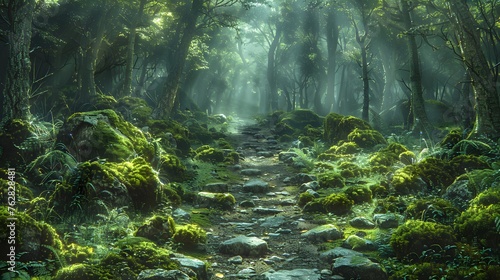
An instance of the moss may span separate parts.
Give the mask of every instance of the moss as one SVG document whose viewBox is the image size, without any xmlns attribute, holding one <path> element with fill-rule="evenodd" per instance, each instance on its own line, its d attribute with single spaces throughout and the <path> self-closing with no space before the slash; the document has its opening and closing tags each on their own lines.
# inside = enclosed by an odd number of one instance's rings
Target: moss
<svg viewBox="0 0 500 280">
<path fill-rule="evenodd" d="M 448 133 L 439 144 L 439 146 L 444 147 L 442 148 L 452 149 L 456 144 L 462 140 L 463 140 L 463 132 L 459 129 L 452 129 L 454 130 L 450 130 Z"/>
<path fill-rule="evenodd" d="M 6 254 L 10 252 L 10 246 L 15 246 L 16 250 L 15 253 L 24 253 L 19 256 L 18 261 L 26 262 L 27 261 L 36 261 L 49 259 L 52 260 L 58 259 L 54 252 L 62 250 L 62 243 L 58 235 L 53 227 L 47 223 L 36 221 L 24 212 L 18 211 L 11 215 L 8 208 L 4 206 L 0 206 L 0 223 L 5 226 L 0 227 L 0 250 Z M 6 226 L 13 222 L 15 223 L 15 245 L 7 238 L 11 235 L 11 229 Z M 16 219 L 15 221 L 8 220 L 14 215 Z M 3 255 L 2 259 L 5 260 L 7 256 Z"/>
<path fill-rule="evenodd" d="M 389 277 L 390 280 L 395 280 L 404 279 L 409 280 L 432 279 L 448 279 L 444 277 L 448 274 L 445 272 L 447 268 L 444 264 L 424 262 L 425 263 L 411 265 L 407 266 L 402 269 L 397 270 L 394 274 Z"/>
<path fill-rule="evenodd" d="M 338 173 L 334 172 L 327 172 L 318 175 L 318 182 L 321 188 L 343 188 L 345 185 L 345 181 L 343 177 Z"/>
<path fill-rule="evenodd" d="M 205 124 L 201 124 L 198 120 L 191 118 L 183 123 L 183 124 L 189 131 L 189 139 L 194 140 L 199 143 L 202 144 L 208 144 L 212 143 L 214 139 L 213 138 L 212 133 L 208 130 L 208 126 Z M 219 136 L 221 135 L 216 135 Z"/>
<path fill-rule="evenodd" d="M 431 247 L 444 248 L 445 246 L 454 245 L 455 241 L 455 237 L 453 233 L 453 229 L 451 227 L 443 225 L 437 223 L 414 220 L 410 220 L 398 227 L 392 235 L 390 240 L 390 244 L 399 260 L 407 260 L 413 262 L 419 262 L 423 252 Z"/>
<path fill-rule="evenodd" d="M 339 145 L 332 145 L 329 149 L 322 153 L 318 156 L 318 159 L 323 160 L 336 160 L 342 158 L 346 158 L 348 154 L 349 155 L 353 155 L 359 152 L 360 148 L 356 143 L 352 142 L 343 142 L 343 143 L 338 146 Z"/>
<path fill-rule="evenodd" d="M 170 205 L 174 207 L 178 207 L 181 205 L 182 201 L 182 195 L 185 193 L 179 194 L 179 193 L 177 189 L 174 189 L 170 187 L 172 185 L 170 184 L 165 187 L 161 188 L 161 190 L 163 197 L 167 200 Z"/>
<path fill-rule="evenodd" d="M 94 253 L 94 249 L 92 247 L 88 246 L 81 246 L 77 244 L 73 243 L 72 243 L 68 245 L 67 245 L 62 252 L 62 256 L 66 259 L 66 261 L 70 264 L 82 263 L 89 260 L 93 257 Z"/>
<path fill-rule="evenodd" d="M 208 146 L 209 145 L 204 145 L 195 150 L 196 154 L 195 158 L 202 161 L 207 162 L 216 163 L 223 162 L 225 158 L 224 159 L 224 154 L 222 150 Z"/>
<path fill-rule="evenodd" d="M 221 138 L 216 141 L 219 148 L 222 149 L 227 149 L 232 150 L 233 148 L 231 144 L 225 139 L 223 138 Z"/>
<path fill-rule="evenodd" d="M 293 111 L 292 111 L 281 114 L 279 120 L 278 124 L 283 123 L 291 127 L 294 131 L 298 130 L 302 131 L 307 125 L 314 127 L 320 127 L 322 124 L 322 118 L 312 111 L 307 109 L 298 109 Z"/>
<path fill-rule="evenodd" d="M 457 175 L 458 173 L 458 175 L 478 169 L 490 169 L 491 167 L 486 161 L 481 158 L 477 156 L 471 155 L 459 155 L 450 160 L 450 164 L 454 170 Z"/>
<path fill-rule="evenodd" d="M 315 198 L 311 193 L 307 192 L 304 192 L 299 195 L 299 197 L 297 203 L 299 207 L 303 207 L 308 203 L 314 200 Z"/>
<path fill-rule="evenodd" d="M 376 201 L 375 208 L 373 212 L 376 213 L 403 213 L 407 208 L 407 201 L 400 196 L 390 196 L 388 197 L 383 199 L 379 199 Z"/>
<path fill-rule="evenodd" d="M 304 205 L 303 212 L 308 213 L 325 213 L 327 212 L 323 204 L 323 201 L 319 199 L 315 199 L 309 202 Z"/>
<path fill-rule="evenodd" d="M 339 164 L 338 168 L 341 169 L 340 174 L 342 177 L 346 178 L 350 178 L 359 177 L 365 174 L 365 171 L 357 165 L 351 162 L 343 162 Z"/>
<path fill-rule="evenodd" d="M 160 173 L 166 175 L 169 181 L 176 182 L 181 182 L 187 179 L 186 176 L 186 172 L 187 168 L 180 160 L 176 155 L 168 154 L 162 154 L 160 158 Z"/>
<path fill-rule="evenodd" d="M 163 243 L 169 240 L 175 233 L 176 227 L 174 219 L 170 216 L 154 215 L 146 220 L 137 230 L 134 235 L 138 237 L 143 237 L 155 242 Z"/>
<path fill-rule="evenodd" d="M 485 169 L 481 170 L 475 170 L 469 171 L 457 177 L 455 181 L 464 180 L 469 180 L 467 185 L 469 189 L 472 193 L 476 194 L 492 186 L 500 186 L 500 172 L 489 169 Z"/>
<path fill-rule="evenodd" d="M 322 204 L 326 211 L 329 212 L 339 215 L 342 215 L 348 213 L 354 203 L 353 200 L 349 199 L 347 195 L 342 193 L 337 193 L 339 194 L 333 193 L 335 194 L 331 194 L 323 199 L 322 200 Z"/>
<path fill-rule="evenodd" d="M 500 232 L 497 231 L 495 227 L 495 218 L 500 217 L 500 205 L 496 204 L 492 204 L 487 206 L 479 205 L 473 205 L 461 214 L 455 223 L 455 228 L 461 237 L 470 242 L 477 242 L 482 246 L 492 248 L 497 251 L 500 246 Z"/>
<path fill-rule="evenodd" d="M 73 264 L 69 266 L 63 268 L 59 270 L 54 278 L 56 280 L 86 280 L 113 279 L 111 275 L 107 275 L 98 270 L 96 266 L 87 264 L 83 264 Z"/>
<path fill-rule="evenodd" d="M 364 148 L 372 148 L 377 145 L 382 144 L 386 144 L 387 142 L 380 132 L 379 132 L 375 130 L 368 130 L 356 128 L 353 131 L 348 134 L 347 139 L 348 141 L 355 142 L 359 147 Z"/>
<path fill-rule="evenodd" d="M 370 202 L 372 199 L 372 191 L 369 189 L 365 187 L 359 186 L 354 186 L 347 188 L 344 192 L 350 200 L 351 199 L 356 204 L 362 204 L 360 203 Z"/>
<path fill-rule="evenodd" d="M 460 212 L 449 201 L 439 198 L 433 198 L 431 199 L 420 199 L 410 204 L 407 208 L 405 212 L 407 216 L 413 219 L 417 219 L 425 221 L 431 221 L 439 223 L 448 225 L 452 224 L 454 220 Z"/>
<path fill-rule="evenodd" d="M 34 197 L 33 192 L 27 187 L 20 184 L 16 181 L 13 186 L 15 191 L 16 197 L 16 207 L 25 209 L 29 207 L 30 204 Z M 8 176 L 6 170 L 0 169 L 0 194 L 2 194 L 1 205 L 8 205 L 8 193 L 14 189 L 8 187 L 11 187 L 12 181 L 8 180 Z"/>
<path fill-rule="evenodd" d="M 29 123 L 20 119 L 13 119 L 7 121 L 0 130 L 0 166 L 7 167 L 15 167 L 32 161 L 39 154 L 30 153 L 20 148 L 27 139 L 33 136 L 34 127 Z"/>
<path fill-rule="evenodd" d="M 409 152 L 407 148 L 401 144 L 397 143 L 391 143 L 391 144 L 371 155 L 369 159 L 369 162 L 372 167 L 372 171 L 376 173 L 383 173 L 389 171 L 391 166 L 393 166 L 399 159 L 399 155 L 405 152 Z"/>
<path fill-rule="evenodd" d="M 408 165 L 412 164 L 416 162 L 416 155 L 411 151 L 405 151 L 401 153 L 400 153 L 398 157 L 400 162 L 401 162 L 406 165 Z"/>
<path fill-rule="evenodd" d="M 479 194 L 471 201 L 471 205 L 487 207 L 487 206 L 496 204 L 500 204 L 500 188 L 498 187 L 494 187 L 496 188 L 491 188 L 487 189 Z"/>
<path fill-rule="evenodd" d="M 343 116 L 335 113 L 331 113 L 326 116 L 324 123 L 324 139 L 327 143 L 332 144 L 336 143 L 342 140 L 347 140 L 349 134 L 357 128 L 363 130 L 370 130 L 371 128 L 369 124 L 362 120 L 358 118 L 351 116 Z"/>
<path fill-rule="evenodd" d="M 216 208 L 223 210 L 232 210 L 236 204 L 236 200 L 232 194 L 228 193 L 216 193 L 214 199 L 215 200 L 213 206 Z"/>
<path fill-rule="evenodd" d="M 192 224 L 182 226 L 178 226 L 174 235 L 173 236 L 173 241 L 177 243 L 182 244 L 182 246 L 186 248 L 190 248 L 194 247 L 200 243 L 206 243 L 206 232 L 201 228 L 198 225 Z"/>
<path fill-rule="evenodd" d="M 118 109 L 127 119 L 129 122 L 136 123 L 142 126 L 146 125 L 148 120 L 151 118 L 152 110 L 144 99 L 140 98 L 127 96 L 119 99 L 118 102 Z"/>
<path fill-rule="evenodd" d="M 227 164 L 235 164 L 239 163 L 240 159 L 240 154 L 234 151 L 230 151 L 225 157 L 224 162 Z"/>
</svg>

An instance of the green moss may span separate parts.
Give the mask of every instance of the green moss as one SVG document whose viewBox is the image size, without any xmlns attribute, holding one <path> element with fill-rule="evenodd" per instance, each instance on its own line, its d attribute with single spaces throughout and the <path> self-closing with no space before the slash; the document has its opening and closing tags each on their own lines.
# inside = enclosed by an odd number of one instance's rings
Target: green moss
<svg viewBox="0 0 500 280">
<path fill-rule="evenodd" d="M 401 162 L 406 165 L 408 165 L 412 164 L 416 162 L 416 158 L 415 154 L 411 151 L 405 151 L 401 153 L 400 153 L 398 157 L 400 162 Z"/>
<path fill-rule="evenodd" d="M 94 250 L 92 247 L 88 246 L 81 246 L 77 244 L 73 243 L 72 243 L 68 245 L 67 245 L 62 252 L 62 255 L 69 264 L 84 263 L 82 262 L 90 260 L 93 256 L 94 254 Z"/>
<path fill-rule="evenodd" d="M 54 278 L 56 280 L 87 280 L 113 279 L 111 275 L 104 274 L 93 265 L 78 263 L 80 264 L 73 264 L 69 266 L 63 268 L 59 270 Z"/>
<path fill-rule="evenodd" d="M 23 253 L 18 260 L 23 262 L 30 261 L 36 261 L 49 259 L 52 260 L 58 259 L 54 252 L 62 250 L 62 243 L 58 235 L 53 227 L 47 223 L 41 222 L 35 220 L 25 213 L 21 211 L 17 211 L 12 216 L 11 214 L 6 206 L 0 206 L 0 223 L 5 226 L 0 227 L 0 250 L 6 254 L 10 252 L 10 246 L 16 246 L 16 253 Z M 15 223 L 15 244 L 9 241 L 8 237 L 11 236 L 11 230 L 6 226 L 13 222 Z M 8 219 L 15 215 L 16 220 L 14 222 Z"/>
<path fill-rule="evenodd" d="M 359 177 L 365 174 L 365 171 L 357 165 L 351 162 L 343 162 L 339 164 L 338 168 L 341 169 L 340 174 L 342 177 L 346 178 L 350 178 Z"/>
<path fill-rule="evenodd" d="M 175 182 L 183 182 L 186 178 L 186 171 L 187 169 L 177 156 L 170 154 L 162 154 L 160 158 L 160 174 L 165 174 L 170 181 Z"/>
<path fill-rule="evenodd" d="M 344 192 L 350 200 L 354 201 L 355 204 L 359 204 L 367 202 L 370 202 L 372 199 L 372 191 L 369 189 L 365 187 L 359 186 L 354 186 L 347 188 Z"/>
<path fill-rule="evenodd" d="M 500 186 L 500 172 L 489 169 L 485 169 L 481 170 L 475 170 L 469 171 L 457 177 L 455 181 L 464 180 L 468 180 L 468 188 L 472 193 L 476 194 L 492 186 Z"/>
<path fill-rule="evenodd" d="M 403 198 L 400 196 L 389 196 L 389 197 L 381 199 L 377 199 L 375 206 L 374 213 L 403 213 L 407 208 L 407 201 Z"/>
<path fill-rule="evenodd" d="M 309 202 L 304 205 L 303 212 L 308 213 L 325 213 L 327 212 L 323 204 L 323 201 L 320 199 L 315 199 Z"/>
<path fill-rule="evenodd" d="M 137 230 L 134 235 L 138 237 L 143 237 L 155 242 L 163 243 L 167 241 L 174 235 L 176 228 L 175 222 L 171 216 L 154 215 L 146 220 Z"/>
<path fill-rule="evenodd" d="M 500 188 L 498 187 L 493 187 L 495 188 L 491 188 L 487 189 L 479 194 L 471 201 L 471 205 L 478 206 L 482 206 L 486 207 L 490 205 L 499 204 L 500 204 Z"/>
<path fill-rule="evenodd" d="M 224 159 L 224 154 L 222 150 L 215 148 L 211 147 L 208 145 L 204 145 L 195 150 L 196 154 L 195 158 L 202 161 L 206 162 L 217 163 L 223 162 L 225 158 Z"/>
<path fill-rule="evenodd" d="M 487 206 L 479 205 L 473 205 L 466 210 L 461 215 L 456 221 L 455 228 L 460 236 L 470 242 L 477 242 L 482 246 L 492 248 L 498 250 L 500 245 L 500 232 L 496 231 L 495 224 L 495 218 L 500 217 L 500 205 L 496 204 L 492 204 Z M 480 201 L 476 201 L 477 204 Z"/>
<path fill-rule="evenodd" d="M 327 143 L 332 144 L 336 143 L 342 140 L 347 140 L 349 134 L 357 128 L 363 130 L 367 130 L 371 129 L 370 125 L 364 121 L 358 118 L 351 116 L 343 116 L 335 113 L 331 113 L 326 116 L 324 123 L 324 139 Z"/>
<path fill-rule="evenodd" d="M 327 212 L 330 212 L 338 215 L 342 215 L 348 213 L 354 203 L 353 200 L 349 199 L 348 196 L 342 193 L 334 193 L 326 197 L 321 201 L 323 206 Z"/>
<path fill-rule="evenodd" d="M 294 130 L 302 130 L 308 125 L 315 127 L 320 127 L 322 124 L 322 118 L 312 111 L 307 109 L 298 109 L 293 111 L 284 113 L 280 115 L 279 122 L 286 124 Z"/>
<path fill-rule="evenodd" d="M 214 199 L 215 200 L 213 206 L 216 208 L 223 210 L 232 210 L 236 204 L 236 200 L 232 194 L 228 193 L 216 193 Z"/>
<path fill-rule="evenodd" d="M 127 96 L 118 100 L 119 111 L 123 111 L 124 116 L 128 116 L 128 121 L 138 124 L 142 126 L 146 125 L 148 120 L 151 119 L 152 110 L 144 99 L 140 98 Z"/>
<path fill-rule="evenodd" d="M 390 280 L 395 280 L 404 279 L 409 280 L 432 279 L 443 279 L 446 275 L 446 265 L 437 263 L 424 262 L 424 263 L 405 266 L 404 268 L 397 270 L 394 274 L 389 277 Z"/>
<path fill-rule="evenodd" d="M 194 247 L 200 243 L 206 243 L 206 232 L 201 228 L 198 225 L 192 224 L 182 226 L 178 226 L 174 235 L 173 236 L 173 241 L 180 244 L 186 248 L 190 248 Z"/>
<path fill-rule="evenodd" d="M 425 221 L 431 221 L 439 223 L 448 225 L 452 224 L 454 220 L 460 212 L 449 201 L 439 198 L 433 198 L 431 199 L 420 199 L 410 204 L 407 208 L 405 212 L 407 216 L 413 219 L 417 219 Z"/>
<path fill-rule="evenodd" d="M 338 173 L 334 172 L 327 172 L 318 175 L 318 182 L 321 188 L 342 188 L 345 186 L 345 182 L 343 177 Z"/>
<path fill-rule="evenodd" d="M 413 262 L 417 262 L 421 260 L 422 253 L 431 247 L 436 247 L 440 249 L 450 245 L 454 245 L 455 241 L 455 237 L 453 233 L 453 229 L 451 227 L 431 222 L 427 222 L 415 220 L 410 220 L 398 227 L 390 239 L 390 244 L 399 260 L 407 260 Z"/>
<path fill-rule="evenodd" d="M 13 119 L 7 121 L 0 130 L 0 166 L 5 167 L 16 167 L 31 161 L 39 154 L 28 154 L 23 150 L 19 148 L 28 138 L 33 136 L 34 127 L 29 123 L 20 119 Z"/>
<path fill-rule="evenodd" d="M 308 192 L 304 192 L 299 195 L 299 197 L 297 203 L 299 207 L 303 207 L 308 203 L 314 200 L 316 198 L 313 195 Z"/>
<path fill-rule="evenodd" d="M 462 140 L 463 140 L 463 132 L 459 129 L 454 129 L 450 131 L 449 132 L 443 139 L 439 144 L 440 146 L 444 148 L 451 149 L 459 142 Z"/>
<path fill-rule="evenodd" d="M 450 164 L 454 170 L 456 174 L 463 174 L 470 171 L 478 169 L 490 169 L 491 167 L 486 161 L 479 157 L 474 155 L 459 155 L 450 160 Z"/>
<path fill-rule="evenodd" d="M 377 145 L 382 144 L 386 144 L 387 142 L 380 132 L 379 132 L 375 130 L 368 130 L 356 128 L 353 131 L 348 134 L 347 139 L 348 141 L 355 142 L 359 147 L 364 148 L 372 148 Z"/>
</svg>

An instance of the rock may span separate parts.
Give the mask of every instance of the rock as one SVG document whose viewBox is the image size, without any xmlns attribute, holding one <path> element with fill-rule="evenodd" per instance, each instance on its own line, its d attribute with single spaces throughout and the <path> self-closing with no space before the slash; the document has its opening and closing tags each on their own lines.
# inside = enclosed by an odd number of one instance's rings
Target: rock
<svg viewBox="0 0 500 280">
<path fill-rule="evenodd" d="M 262 174 L 262 171 L 258 169 L 252 168 L 248 169 L 244 169 L 240 171 L 241 175 L 248 176 L 257 176 Z"/>
<path fill-rule="evenodd" d="M 371 221 L 368 219 L 364 217 L 355 217 L 349 221 L 349 224 L 353 227 L 361 229 L 371 229 L 375 227 L 375 224 Z"/>
<path fill-rule="evenodd" d="M 260 151 L 259 153 L 258 151 L 256 155 L 259 156 L 267 158 L 273 157 L 274 155 L 274 153 L 270 151 Z"/>
<path fill-rule="evenodd" d="M 372 217 L 376 225 L 380 228 L 384 229 L 393 228 L 397 228 L 399 224 L 399 221 L 401 217 L 400 215 L 396 216 L 395 214 L 376 214 Z"/>
<path fill-rule="evenodd" d="M 292 279 L 309 280 L 319 280 L 321 276 L 317 269 L 295 269 L 293 270 L 287 270 L 271 271 L 264 273 L 264 279 L 269 280 L 288 280 Z"/>
<path fill-rule="evenodd" d="M 189 221 L 191 217 L 189 213 L 180 208 L 176 208 L 172 213 L 172 215 L 176 221 Z"/>
<path fill-rule="evenodd" d="M 321 259 L 326 262 L 330 263 L 334 259 L 341 257 L 364 256 L 363 255 L 363 254 L 359 252 L 349 249 L 341 247 L 336 247 L 336 248 L 323 252 L 320 255 L 320 259 Z"/>
<path fill-rule="evenodd" d="M 453 183 L 447 188 L 445 193 L 443 196 L 444 199 L 448 200 L 456 207 L 461 211 L 464 211 L 469 205 L 470 200 L 471 200 L 476 196 L 470 191 L 469 184 L 469 180 L 458 180 Z"/>
<path fill-rule="evenodd" d="M 351 235 L 343 242 L 343 247 L 354 250 L 361 251 L 370 251 L 377 250 L 377 248 L 375 244 L 371 241 L 360 237 L 356 235 Z"/>
<path fill-rule="evenodd" d="M 233 196 L 229 193 L 218 193 L 202 192 L 197 193 L 197 202 L 200 207 L 212 208 L 216 208 L 224 210 L 232 210 L 236 202 Z"/>
<path fill-rule="evenodd" d="M 283 199 L 279 201 L 279 205 L 284 206 L 291 206 L 296 204 L 296 200 L 295 199 L 287 198 L 288 199 Z"/>
<path fill-rule="evenodd" d="M 260 224 L 261 227 L 266 228 L 277 228 L 284 224 L 285 222 L 285 218 L 282 216 L 272 216 L 274 217 L 270 217 L 266 218 L 262 224 Z"/>
<path fill-rule="evenodd" d="M 285 229 L 279 228 L 276 232 L 276 233 L 285 234 L 291 234 L 292 232 L 292 230 L 290 229 Z"/>
<path fill-rule="evenodd" d="M 307 189 L 307 191 L 305 191 L 314 197 L 317 198 L 319 198 L 320 194 L 315 191 L 311 189 Z"/>
<path fill-rule="evenodd" d="M 309 182 L 308 182 L 301 184 L 300 189 L 299 187 L 300 192 L 304 192 L 309 189 L 313 190 L 317 190 L 319 187 L 319 183 L 316 181 L 311 181 Z"/>
<path fill-rule="evenodd" d="M 220 246 L 220 251 L 223 253 L 234 255 L 250 256 L 259 257 L 267 253 L 268 249 L 267 243 L 263 240 L 256 237 L 239 236 L 223 242 L 222 242 Z"/>
<path fill-rule="evenodd" d="M 284 183 L 289 184 L 293 184 L 298 185 L 312 181 L 316 181 L 317 179 L 318 178 L 314 175 L 303 173 L 299 173 L 295 175 L 294 176 L 285 178 L 283 181 Z"/>
<path fill-rule="evenodd" d="M 336 225 L 330 224 L 326 224 L 314 228 L 300 235 L 302 236 L 302 237 L 310 240 L 314 242 L 324 242 L 330 240 L 334 240 L 342 238 L 343 234 L 344 233 L 335 226 Z"/>
<path fill-rule="evenodd" d="M 373 262 L 367 258 L 362 256 L 352 256 L 348 257 L 341 257 L 334 260 L 332 272 L 333 271 L 334 274 L 338 274 L 342 276 L 347 279 L 379 280 L 383 280 L 388 279 L 388 276 L 380 264 Z"/>
<path fill-rule="evenodd" d="M 253 207 L 255 207 L 255 202 L 251 200 L 246 200 L 239 203 L 240 207 L 248 208 Z"/>
<path fill-rule="evenodd" d="M 153 269 L 145 269 L 147 270 L 142 270 L 139 274 L 137 278 L 139 280 L 188 280 L 190 279 L 188 275 L 178 270 Z"/>
<path fill-rule="evenodd" d="M 186 257 L 186 256 L 179 254 L 178 253 L 178 257 L 173 257 L 172 259 L 177 261 L 179 262 L 181 267 L 185 267 L 190 269 L 194 271 L 196 273 L 197 279 L 202 280 L 206 280 L 208 279 L 206 263 L 198 259 Z"/>
<path fill-rule="evenodd" d="M 264 193 L 268 192 L 269 188 L 269 184 L 268 183 L 263 181 L 263 180 L 258 179 L 254 179 L 247 182 L 243 185 L 243 190 L 244 192 L 259 193 Z"/>
<path fill-rule="evenodd" d="M 279 161 L 281 161 L 285 163 L 293 163 L 293 158 L 299 157 L 298 156 L 298 154 L 294 152 L 280 152 L 278 156 Z"/>
<path fill-rule="evenodd" d="M 205 192 L 220 193 L 224 193 L 229 191 L 229 185 L 223 182 L 217 182 L 215 183 L 211 183 L 204 186 L 203 189 Z"/>
<path fill-rule="evenodd" d="M 255 269 L 251 267 L 248 267 L 250 268 L 246 268 L 241 270 L 236 274 L 241 275 L 255 275 L 256 273 Z"/>
<path fill-rule="evenodd" d="M 253 212 L 260 214 L 267 215 L 277 214 L 283 212 L 283 210 L 278 209 L 274 208 L 270 208 L 256 207 L 257 208 L 253 208 Z"/>
<path fill-rule="evenodd" d="M 242 264 L 243 260 L 243 258 L 242 257 L 238 255 L 239 256 L 235 256 L 228 259 L 228 262 L 234 264 Z"/>
</svg>

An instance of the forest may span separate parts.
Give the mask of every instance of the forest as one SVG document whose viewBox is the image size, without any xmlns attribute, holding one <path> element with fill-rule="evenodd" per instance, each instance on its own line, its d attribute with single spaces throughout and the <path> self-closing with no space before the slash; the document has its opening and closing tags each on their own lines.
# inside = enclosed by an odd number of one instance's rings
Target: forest
<svg viewBox="0 0 500 280">
<path fill-rule="evenodd" d="M 45 0 L 0 0 L 0 115 L 0 222 L 12 227 L 0 227 L 0 276 L 5 279 L 340 279 L 496 279 L 500 269 L 500 80 L 500 3 L 495 0 Z"/>
</svg>

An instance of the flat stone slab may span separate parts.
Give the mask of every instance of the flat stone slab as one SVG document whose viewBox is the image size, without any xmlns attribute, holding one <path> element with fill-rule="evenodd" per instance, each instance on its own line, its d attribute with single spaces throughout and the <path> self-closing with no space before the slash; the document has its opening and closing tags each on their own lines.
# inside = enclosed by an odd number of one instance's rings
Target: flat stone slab
<svg viewBox="0 0 500 280">
<path fill-rule="evenodd" d="M 262 170 L 253 168 L 248 168 L 250 169 L 244 169 L 240 171 L 241 175 L 248 176 L 257 176 L 262 174 Z"/>
<path fill-rule="evenodd" d="M 139 280 L 188 280 L 191 278 L 186 274 L 178 270 L 153 269 L 147 269 L 140 272 L 137 278 Z"/>
<path fill-rule="evenodd" d="M 333 273 L 341 275 L 346 279 L 352 279 L 375 280 L 385 280 L 389 278 L 387 274 L 380 264 L 373 262 L 367 258 L 362 256 L 351 256 L 349 257 L 343 257 L 335 259 L 332 268 Z"/>
<path fill-rule="evenodd" d="M 295 269 L 293 270 L 282 270 L 271 272 L 266 272 L 264 275 L 264 279 L 269 280 L 319 280 L 321 276 L 318 270 L 314 269 Z"/>
<path fill-rule="evenodd" d="M 243 190 L 244 192 L 259 193 L 264 193 L 268 192 L 269 188 L 269 184 L 266 182 L 260 179 L 252 179 L 254 180 L 250 180 L 243 185 Z"/>
<path fill-rule="evenodd" d="M 324 242 L 330 240 L 334 240 L 339 239 L 343 237 L 343 232 L 336 227 L 335 225 L 331 224 L 326 224 L 314 228 L 300 235 L 302 236 L 302 237 L 312 241 L 320 242 Z"/>
<path fill-rule="evenodd" d="M 185 256 L 180 256 L 178 257 L 171 258 L 179 262 L 181 267 L 185 267 L 191 269 L 196 273 L 197 277 L 197 279 L 202 280 L 206 280 L 208 279 L 206 263 L 198 259 L 193 258 L 189 258 Z"/>
<path fill-rule="evenodd" d="M 230 239 L 221 243 L 219 250 L 223 253 L 232 255 L 251 256 L 258 257 L 262 256 L 267 253 L 268 249 L 267 242 L 259 238 L 255 237 L 249 237 L 241 235 L 237 237 Z"/>
<path fill-rule="evenodd" d="M 341 247 L 337 247 L 321 253 L 319 258 L 329 263 L 335 259 L 341 257 L 359 256 L 363 256 L 363 254 L 359 252 L 349 249 Z"/>
<path fill-rule="evenodd" d="M 399 226 L 399 222 L 402 218 L 401 215 L 397 215 L 390 213 L 392 214 L 376 214 L 372 217 L 376 225 L 380 228 L 385 229 L 392 228 L 396 228 Z"/>
<path fill-rule="evenodd" d="M 273 208 L 269 208 L 257 207 L 252 209 L 253 212 L 259 214 L 268 215 L 277 214 L 282 212 L 284 211 L 279 209 Z"/>
<path fill-rule="evenodd" d="M 215 183 L 210 183 L 204 186 L 203 189 L 205 192 L 220 193 L 224 193 L 229 191 L 229 187 L 227 183 L 221 182 L 217 182 Z"/>
</svg>

